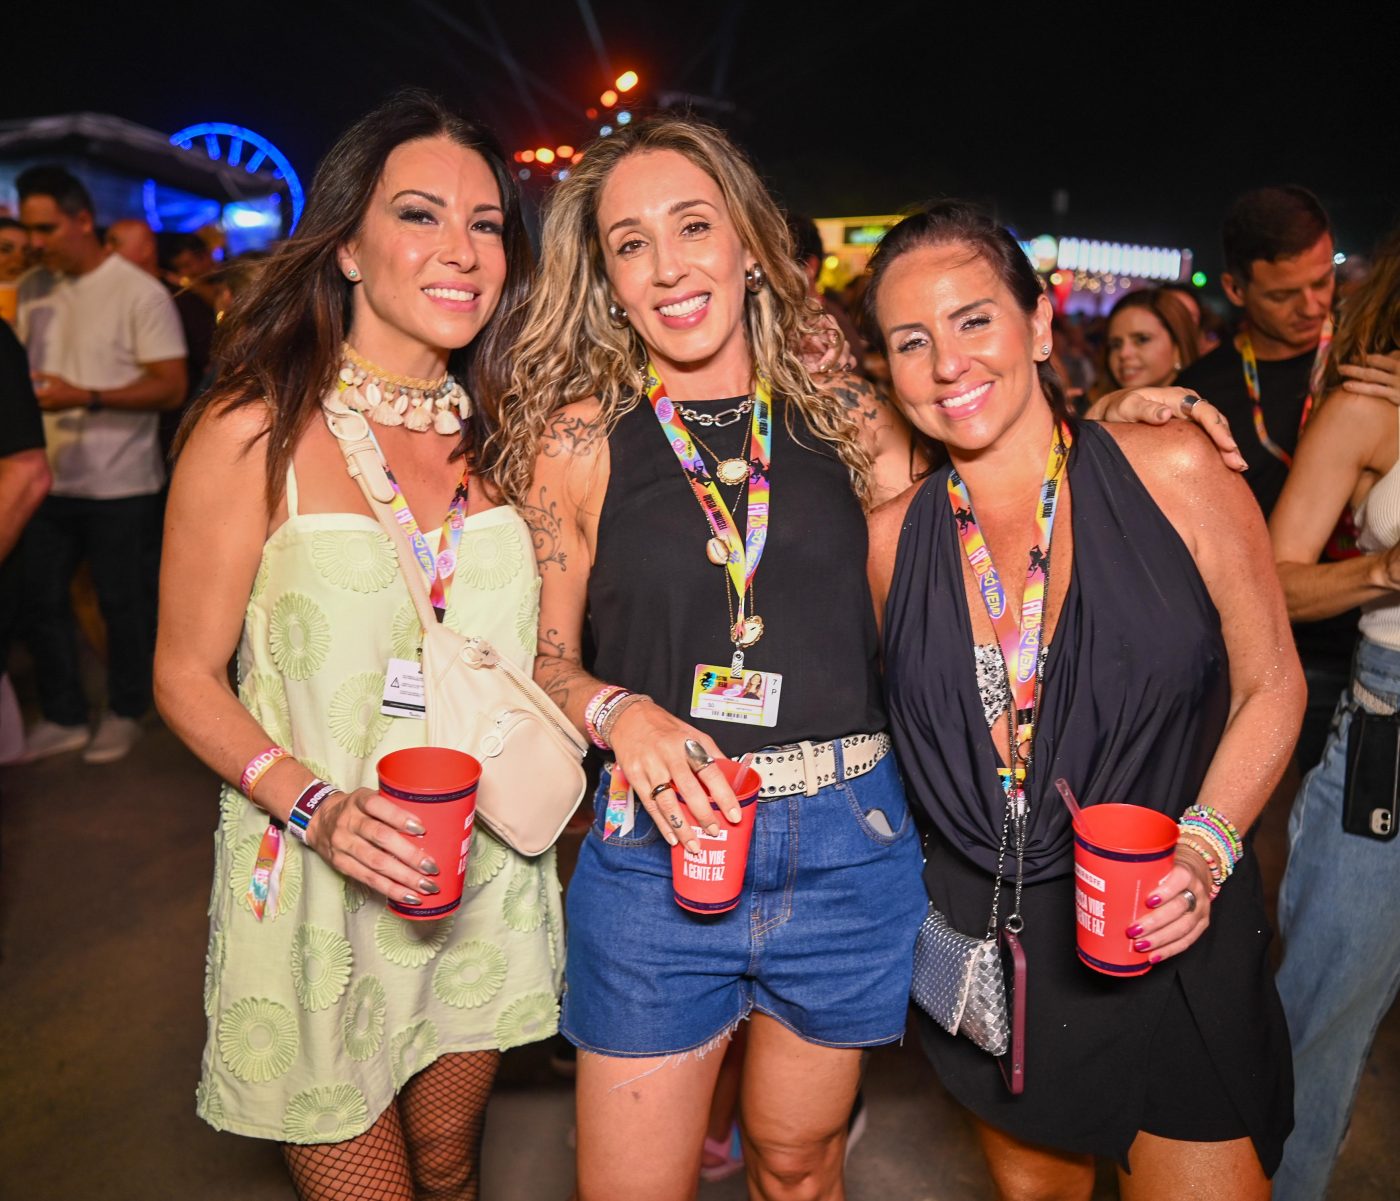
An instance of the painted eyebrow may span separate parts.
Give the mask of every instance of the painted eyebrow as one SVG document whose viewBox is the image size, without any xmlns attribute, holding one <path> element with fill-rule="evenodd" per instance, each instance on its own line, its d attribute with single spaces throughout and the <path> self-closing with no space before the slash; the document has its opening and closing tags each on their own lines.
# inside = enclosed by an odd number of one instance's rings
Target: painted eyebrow
<svg viewBox="0 0 1400 1201">
<path fill-rule="evenodd" d="M 394 195 L 391 199 L 391 204 L 403 196 L 412 195 L 418 196 L 440 207 L 445 207 L 446 203 L 442 198 L 434 194 L 417 189 L 404 189 Z"/>
<path fill-rule="evenodd" d="M 710 202 L 703 199 L 681 200 L 672 204 L 667 211 L 669 215 L 673 216 L 687 209 L 699 206 L 716 207 Z M 614 223 L 607 231 L 607 236 L 621 228 L 640 226 L 640 220 L 636 218 L 626 218 Z"/>
</svg>

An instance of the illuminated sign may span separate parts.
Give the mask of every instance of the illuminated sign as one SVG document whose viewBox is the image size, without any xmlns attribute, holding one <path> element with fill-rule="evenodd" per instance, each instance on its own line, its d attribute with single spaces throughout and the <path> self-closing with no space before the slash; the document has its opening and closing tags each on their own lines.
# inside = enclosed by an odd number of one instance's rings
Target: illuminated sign
<svg viewBox="0 0 1400 1201">
<path fill-rule="evenodd" d="M 224 161 L 231 167 L 243 167 L 248 173 L 255 173 L 266 164 L 271 166 L 273 177 L 285 183 L 292 210 L 291 229 L 295 228 L 304 207 L 304 191 L 298 176 L 287 157 L 263 136 L 245 127 L 222 122 L 206 122 L 189 126 L 171 135 L 170 142 L 185 150 L 194 150 L 197 140 L 211 159 Z"/>
</svg>

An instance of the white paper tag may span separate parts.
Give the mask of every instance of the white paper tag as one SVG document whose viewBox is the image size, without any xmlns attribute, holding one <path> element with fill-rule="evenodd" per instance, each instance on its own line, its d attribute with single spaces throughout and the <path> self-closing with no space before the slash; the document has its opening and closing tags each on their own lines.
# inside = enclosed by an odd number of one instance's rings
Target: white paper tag
<svg viewBox="0 0 1400 1201">
<path fill-rule="evenodd" d="M 690 715 L 713 720 L 770 727 L 776 724 L 780 699 L 782 676 L 778 673 L 746 669 L 735 674 L 729 666 L 700 664 L 696 666 Z"/>
<path fill-rule="evenodd" d="M 384 692 L 379 713 L 389 716 L 424 719 L 426 715 L 424 679 L 420 662 L 391 658 L 386 671 Z"/>
</svg>

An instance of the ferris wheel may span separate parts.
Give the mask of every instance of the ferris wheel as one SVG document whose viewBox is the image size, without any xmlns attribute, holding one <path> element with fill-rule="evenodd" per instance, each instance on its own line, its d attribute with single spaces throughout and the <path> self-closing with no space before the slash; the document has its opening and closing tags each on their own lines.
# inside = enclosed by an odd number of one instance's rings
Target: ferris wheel
<svg viewBox="0 0 1400 1201">
<path fill-rule="evenodd" d="M 286 184 L 292 211 L 290 227 L 294 230 L 304 207 L 304 190 L 298 176 L 287 157 L 267 139 L 253 130 L 234 124 L 219 122 L 203 122 L 186 127 L 171 135 L 170 142 L 186 150 L 192 150 L 200 143 L 211 159 L 224 161 L 231 167 L 243 167 L 248 173 L 255 173 L 266 164 L 271 166 L 272 176 Z"/>
</svg>

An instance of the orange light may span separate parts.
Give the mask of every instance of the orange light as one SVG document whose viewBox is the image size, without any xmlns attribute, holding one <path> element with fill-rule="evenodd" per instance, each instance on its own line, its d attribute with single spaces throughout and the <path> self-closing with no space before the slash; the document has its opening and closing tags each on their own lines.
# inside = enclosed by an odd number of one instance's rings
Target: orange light
<svg viewBox="0 0 1400 1201">
<path fill-rule="evenodd" d="M 629 70 L 622 74 L 616 79 L 615 84 L 617 91 L 624 93 L 629 91 L 636 87 L 639 81 L 639 77 L 635 71 Z"/>
<path fill-rule="evenodd" d="M 619 97 L 616 91 L 610 89 L 603 92 L 600 98 L 601 105 L 605 108 L 612 108 L 617 102 Z"/>
<path fill-rule="evenodd" d="M 545 147 L 541 147 L 535 151 L 535 157 L 538 162 L 548 165 L 555 160 L 555 153 L 552 149 Z"/>
<path fill-rule="evenodd" d="M 571 164 L 576 164 L 580 162 L 583 156 L 582 152 L 575 152 L 570 159 Z"/>
<path fill-rule="evenodd" d="M 557 147 L 556 154 L 559 159 L 571 159 L 574 153 L 574 148 L 570 145 L 564 144 Z"/>
<path fill-rule="evenodd" d="M 514 153 L 514 161 L 519 162 L 524 162 L 524 151 L 518 151 Z"/>
<path fill-rule="evenodd" d="M 525 163 L 530 163 L 535 161 L 535 152 L 532 150 L 525 150 L 517 154 L 518 161 Z"/>
</svg>

